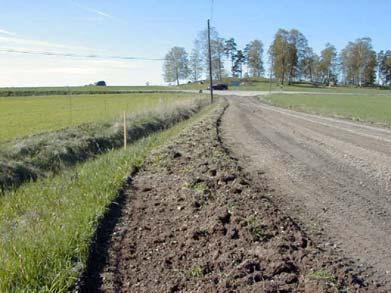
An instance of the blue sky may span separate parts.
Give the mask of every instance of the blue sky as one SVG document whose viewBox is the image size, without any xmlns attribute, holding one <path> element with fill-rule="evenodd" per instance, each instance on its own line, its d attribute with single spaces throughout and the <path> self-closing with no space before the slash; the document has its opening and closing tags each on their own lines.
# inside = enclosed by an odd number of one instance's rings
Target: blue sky
<svg viewBox="0 0 391 293">
<path fill-rule="evenodd" d="M 106 1 L 102 0 L 38 0 L 34 1 L 20 0 L 6 1 L 0 0 L 0 49 L 59 52 L 63 53 L 137 56 L 152 58 L 162 58 L 171 46 L 183 46 L 189 51 L 198 32 L 205 27 L 207 18 L 211 16 L 211 0 L 184 1 L 174 0 L 145 0 L 141 1 L 125 0 Z M 266 50 L 278 28 L 296 28 L 303 32 L 312 47 L 317 51 L 321 50 L 326 42 L 332 43 L 339 49 L 343 48 L 348 41 L 365 36 L 371 36 L 375 50 L 391 49 L 390 27 L 391 1 L 380 0 L 296 1 L 214 0 L 212 23 L 223 37 L 234 37 L 241 47 L 254 38 L 263 40 Z M 28 55 L 0 52 L 0 86 L 21 86 L 80 85 L 103 79 L 113 85 L 128 85 L 143 84 L 147 81 L 157 84 L 162 84 L 161 68 L 162 64 L 158 61 L 130 61 L 107 59 L 94 59 Z"/>
</svg>

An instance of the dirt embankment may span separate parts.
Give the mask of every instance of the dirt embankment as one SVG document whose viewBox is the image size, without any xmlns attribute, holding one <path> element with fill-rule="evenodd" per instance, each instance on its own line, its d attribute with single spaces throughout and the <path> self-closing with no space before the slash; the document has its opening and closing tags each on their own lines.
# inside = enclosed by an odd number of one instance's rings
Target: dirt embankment
<svg viewBox="0 0 391 293">
<path fill-rule="evenodd" d="M 232 158 L 220 141 L 218 128 L 225 105 L 219 104 L 214 111 L 178 137 L 171 145 L 155 152 L 132 180 L 124 194 L 124 201 L 121 209 L 117 207 L 118 222 L 107 240 L 108 248 L 91 261 L 89 272 L 79 290 L 84 291 L 98 290 L 108 292 L 298 292 L 375 291 L 380 289 L 369 286 L 354 268 L 337 257 L 318 248 L 294 222 L 276 207 L 268 198 L 268 191 L 263 182 L 254 182 L 243 171 L 236 160 Z M 100 243 L 104 249 L 106 243 Z"/>
</svg>

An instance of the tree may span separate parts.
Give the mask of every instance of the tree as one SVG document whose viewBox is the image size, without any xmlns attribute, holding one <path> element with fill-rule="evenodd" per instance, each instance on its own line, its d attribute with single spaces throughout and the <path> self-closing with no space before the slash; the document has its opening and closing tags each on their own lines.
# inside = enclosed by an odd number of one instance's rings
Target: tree
<svg viewBox="0 0 391 293">
<path fill-rule="evenodd" d="M 387 85 L 391 84 L 391 50 L 387 50 L 386 52 L 382 52 L 384 53 L 380 56 L 381 58 L 379 61 L 380 73 L 380 77 L 382 81 L 382 85 Z"/>
<path fill-rule="evenodd" d="M 354 44 L 353 42 L 349 42 L 347 46 L 342 50 L 340 54 L 341 66 L 343 77 L 345 84 L 356 84 L 356 80 L 357 71 L 358 71 L 356 67 L 357 67 L 354 54 Z"/>
<path fill-rule="evenodd" d="M 376 54 L 372 47 L 371 40 L 370 38 L 362 38 L 357 40 L 354 42 L 349 42 L 347 46 L 342 50 L 341 55 L 341 63 L 344 75 L 345 83 L 361 86 L 366 85 L 373 85 L 375 79 L 376 63 Z"/>
<path fill-rule="evenodd" d="M 336 72 L 337 60 L 337 52 L 335 47 L 329 43 L 327 43 L 325 49 L 322 50 L 320 56 L 319 68 L 319 72 L 321 76 L 321 82 L 325 84 L 329 84 L 332 82 L 336 82 L 337 80 Z"/>
<path fill-rule="evenodd" d="M 231 71 L 233 77 L 234 75 L 233 69 L 234 65 L 234 62 L 235 56 L 237 52 L 237 45 L 234 39 L 235 38 L 231 38 L 225 41 L 224 52 L 227 58 L 231 60 Z"/>
<path fill-rule="evenodd" d="M 367 64 L 364 69 L 363 78 L 363 80 L 367 86 L 372 86 L 375 84 L 376 80 L 377 57 L 377 55 L 375 51 L 374 50 L 370 50 L 368 57 Z"/>
<path fill-rule="evenodd" d="M 234 57 L 234 65 L 232 70 L 233 72 L 233 76 L 234 76 L 242 78 L 243 68 L 243 64 L 245 60 L 245 55 L 244 55 L 242 50 L 238 50 Z"/>
<path fill-rule="evenodd" d="M 189 65 L 188 56 L 185 49 L 182 47 L 173 47 L 166 55 L 163 67 L 164 75 L 164 80 L 167 82 L 172 82 L 176 81 L 177 85 L 179 85 L 179 81 L 187 78 L 189 74 Z"/>
<path fill-rule="evenodd" d="M 202 62 L 202 56 L 200 50 L 200 46 L 199 42 L 196 41 L 193 48 L 190 56 L 190 60 L 189 64 L 190 74 L 191 78 L 194 82 L 199 80 L 201 77 L 203 69 Z"/>
<path fill-rule="evenodd" d="M 213 78 L 219 80 L 222 78 L 224 67 L 223 59 L 224 53 L 224 45 L 225 43 L 223 38 L 220 38 L 218 33 L 214 27 L 211 27 L 211 46 L 212 68 Z M 203 29 L 198 35 L 196 42 L 199 42 L 201 50 L 201 54 L 204 66 L 208 70 L 206 70 L 209 75 L 208 40 L 208 31 Z"/>
<path fill-rule="evenodd" d="M 305 54 L 308 47 L 308 42 L 305 36 L 299 31 L 293 28 L 289 33 L 288 40 L 288 55 L 289 77 L 289 83 L 291 83 L 295 80 L 300 78 L 302 74 L 302 70 L 301 65 L 304 63 L 302 62 L 305 57 Z"/>
<path fill-rule="evenodd" d="M 214 74 L 216 79 L 221 80 L 223 76 L 224 66 L 223 60 L 224 52 L 224 48 L 225 40 L 222 38 L 218 37 L 216 40 L 212 40 L 211 42 L 212 60 L 212 66 L 215 70 Z"/>
<path fill-rule="evenodd" d="M 279 80 L 282 85 L 284 84 L 287 75 L 288 65 L 288 45 L 289 47 L 288 38 L 289 34 L 287 30 L 280 29 L 275 35 L 274 40 L 269 49 L 269 54 L 271 65 L 271 71 L 274 75 L 277 80 Z"/>
<path fill-rule="evenodd" d="M 272 67 L 272 71 L 277 79 L 283 84 L 287 78 L 289 83 L 301 78 L 302 70 L 301 66 L 305 57 L 306 52 L 308 49 L 308 41 L 302 33 L 295 29 L 288 32 L 287 30 L 280 29 L 276 34 L 273 42 L 269 50 L 269 54 Z"/>
<path fill-rule="evenodd" d="M 384 85 L 384 83 L 382 73 L 382 65 L 385 54 L 383 50 L 381 50 L 377 55 L 377 67 L 378 85 Z"/>
<path fill-rule="evenodd" d="M 318 82 L 319 80 L 319 67 L 320 59 L 318 55 L 314 53 L 312 48 L 308 47 L 307 47 L 305 51 L 304 57 L 302 58 L 301 63 L 301 69 L 302 73 L 301 73 L 303 78 L 311 82 Z"/>
<path fill-rule="evenodd" d="M 263 56 L 263 43 L 259 40 L 255 40 L 246 45 L 246 46 L 244 50 L 245 58 L 250 74 L 250 76 L 255 77 L 259 77 L 263 75 L 264 71 L 262 56 Z"/>
</svg>

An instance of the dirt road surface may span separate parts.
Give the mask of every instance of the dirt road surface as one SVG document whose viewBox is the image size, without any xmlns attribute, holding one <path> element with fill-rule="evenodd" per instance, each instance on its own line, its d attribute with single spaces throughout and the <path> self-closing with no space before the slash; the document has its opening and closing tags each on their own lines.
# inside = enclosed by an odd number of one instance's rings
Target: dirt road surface
<svg viewBox="0 0 391 293">
<path fill-rule="evenodd" d="M 275 107 L 261 103 L 254 97 L 229 97 L 230 105 L 223 118 L 223 140 L 247 165 L 249 170 L 253 172 L 260 170 L 264 171 L 271 187 L 276 189 L 275 200 L 292 217 L 303 223 L 307 232 L 322 239 L 324 247 L 336 250 L 366 267 L 370 267 L 383 282 L 391 284 L 391 131 L 346 121 L 312 115 Z"/>
<path fill-rule="evenodd" d="M 294 221 L 272 203 L 266 183 L 263 179 L 254 181 L 243 169 L 225 146 L 221 139 L 221 120 L 228 105 L 224 103 L 218 103 L 165 147 L 154 151 L 139 171 L 128 178 L 126 185 L 118 200 L 111 205 L 110 211 L 101 224 L 85 275 L 78 284 L 76 292 L 262 292 L 387 292 L 382 286 L 364 275 L 365 271 L 342 258 L 334 251 L 323 250 L 307 236 Z"/>
</svg>

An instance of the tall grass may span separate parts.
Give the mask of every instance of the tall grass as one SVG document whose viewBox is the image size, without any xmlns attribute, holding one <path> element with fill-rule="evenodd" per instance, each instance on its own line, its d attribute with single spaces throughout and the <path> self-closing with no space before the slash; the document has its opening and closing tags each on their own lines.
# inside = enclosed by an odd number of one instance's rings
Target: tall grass
<svg viewBox="0 0 391 293">
<path fill-rule="evenodd" d="M 113 150 L 93 160 L 68 170 L 53 178 L 41 179 L 34 183 L 28 183 L 16 190 L 7 192 L 0 199 L 0 292 L 22 291 L 26 292 L 49 291 L 55 292 L 65 291 L 74 284 L 85 266 L 88 254 L 90 242 L 100 218 L 104 214 L 107 207 L 116 197 L 118 191 L 133 168 L 139 167 L 151 150 L 169 141 L 177 134 L 212 108 L 208 107 L 200 113 L 168 130 L 152 135 L 133 144 L 126 150 Z"/>
<path fill-rule="evenodd" d="M 93 123 L 37 135 L 17 140 L 4 144 L 0 152 L 0 190 L 16 187 L 28 180 L 57 173 L 60 170 L 105 152 L 110 149 L 119 147 L 123 145 L 123 122 L 113 121 L 109 123 Z M 169 127 L 180 121 L 188 118 L 200 109 L 207 101 L 203 99 L 179 99 L 170 103 L 163 103 L 152 111 L 151 110 L 133 115 L 127 116 L 128 143 L 152 133 Z"/>
</svg>

